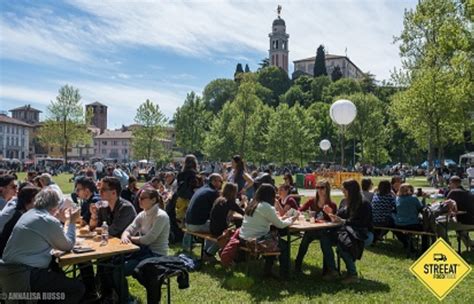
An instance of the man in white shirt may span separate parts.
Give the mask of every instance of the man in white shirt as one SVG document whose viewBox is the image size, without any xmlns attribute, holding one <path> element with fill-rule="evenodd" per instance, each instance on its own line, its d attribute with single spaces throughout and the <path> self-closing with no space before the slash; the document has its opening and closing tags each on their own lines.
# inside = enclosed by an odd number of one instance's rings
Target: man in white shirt
<svg viewBox="0 0 474 304">
<path fill-rule="evenodd" d="M 468 175 L 469 187 L 467 188 L 471 188 L 471 184 L 473 179 L 474 179 L 474 163 L 472 163 L 469 168 L 466 169 L 466 174 Z"/>
</svg>

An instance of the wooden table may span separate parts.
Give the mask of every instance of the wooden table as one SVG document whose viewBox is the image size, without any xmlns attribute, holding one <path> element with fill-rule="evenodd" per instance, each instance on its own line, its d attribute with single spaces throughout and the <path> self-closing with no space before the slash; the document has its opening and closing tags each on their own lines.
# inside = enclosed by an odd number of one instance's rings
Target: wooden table
<svg viewBox="0 0 474 304">
<path fill-rule="evenodd" d="M 327 222 L 320 223 L 316 222 L 317 223 L 311 223 L 307 221 L 298 219 L 298 220 L 288 227 L 287 240 L 287 247 L 289 259 L 288 260 L 288 270 L 290 276 L 291 268 L 291 243 L 298 240 L 302 238 L 300 232 L 313 231 L 330 229 L 334 229 L 343 225 L 341 223 Z M 292 239 L 292 234 L 298 234 L 298 236 Z"/>
<path fill-rule="evenodd" d="M 108 258 L 115 256 L 120 256 L 120 263 L 116 264 L 108 263 L 106 265 L 107 267 L 118 268 L 120 272 L 120 277 L 125 281 L 124 270 L 124 258 L 125 254 L 131 253 L 139 250 L 139 247 L 133 244 L 121 244 L 120 239 L 111 237 L 106 245 L 101 246 L 101 241 L 95 241 L 90 238 L 80 241 L 80 247 L 89 247 L 94 249 L 94 251 L 82 253 L 77 253 L 71 252 L 57 258 L 57 261 L 60 267 L 73 266 L 72 272 L 74 277 L 76 277 L 76 272 L 78 269 L 78 264 L 82 263 L 95 261 L 97 265 L 101 259 Z M 119 285 L 117 291 L 120 303 L 126 303 L 127 299 L 126 298 L 125 291 L 122 287 L 124 283 L 123 281 Z M 81 240 L 81 236 L 77 236 L 76 241 Z"/>
<path fill-rule="evenodd" d="M 81 247 L 89 247 L 95 249 L 91 252 L 81 253 L 75 253 L 71 252 L 59 257 L 57 261 L 60 267 L 62 267 L 100 259 L 117 255 L 121 255 L 137 251 L 139 250 L 139 247 L 133 244 L 121 244 L 120 239 L 111 237 L 108 241 L 107 245 L 103 246 L 100 246 L 101 242 L 99 241 L 95 241 L 92 239 L 84 239 L 81 244 Z M 76 239 L 81 239 L 79 235 Z"/>
</svg>

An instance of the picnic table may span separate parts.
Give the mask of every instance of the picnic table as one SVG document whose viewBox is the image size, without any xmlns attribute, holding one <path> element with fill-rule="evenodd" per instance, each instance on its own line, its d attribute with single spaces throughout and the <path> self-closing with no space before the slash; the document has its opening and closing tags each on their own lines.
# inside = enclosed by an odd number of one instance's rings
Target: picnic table
<svg viewBox="0 0 474 304">
<path fill-rule="evenodd" d="M 316 222 L 312 223 L 300 218 L 288 227 L 287 240 L 287 246 L 288 254 L 290 257 L 288 260 L 289 265 L 288 266 L 288 271 L 291 272 L 291 247 L 291 243 L 296 241 L 302 238 L 301 232 L 321 230 L 332 229 L 340 227 L 342 225 L 341 223 L 327 222 Z M 297 236 L 292 238 L 292 235 L 296 235 Z"/>
<path fill-rule="evenodd" d="M 78 247 L 91 247 L 94 251 L 79 253 L 70 252 L 57 257 L 57 262 L 60 267 L 72 266 L 72 270 L 68 271 L 73 273 L 73 277 L 76 277 L 76 273 L 79 268 L 78 264 L 88 262 L 93 262 L 97 265 L 102 265 L 107 267 L 116 268 L 120 270 L 122 280 L 124 280 L 124 257 L 125 255 L 139 250 L 139 247 L 133 244 L 122 244 L 119 238 L 110 237 L 106 245 L 101 245 L 101 241 L 96 241 L 92 238 L 82 239 L 79 235 L 76 239 L 76 243 Z M 120 303 L 125 303 L 126 301 L 123 288 L 122 289 L 123 284 L 119 284 L 117 292 L 118 292 Z M 108 262 L 100 263 L 100 260 L 113 257 L 114 256 L 118 257 L 121 261 L 119 263 L 115 264 Z M 78 228 L 76 232 L 80 232 Z"/>
</svg>

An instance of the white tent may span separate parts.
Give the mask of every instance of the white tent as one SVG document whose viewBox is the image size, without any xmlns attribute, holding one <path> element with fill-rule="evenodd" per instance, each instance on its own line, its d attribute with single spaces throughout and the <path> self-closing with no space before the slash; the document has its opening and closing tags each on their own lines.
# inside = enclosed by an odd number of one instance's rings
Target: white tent
<svg viewBox="0 0 474 304">
<path fill-rule="evenodd" d="M 474 163 L 474 152 L 470 152 L 466 154 L 460 156 L 459 161 L 459 165 L 461 165 L 463 163 Z"/>
</svg>

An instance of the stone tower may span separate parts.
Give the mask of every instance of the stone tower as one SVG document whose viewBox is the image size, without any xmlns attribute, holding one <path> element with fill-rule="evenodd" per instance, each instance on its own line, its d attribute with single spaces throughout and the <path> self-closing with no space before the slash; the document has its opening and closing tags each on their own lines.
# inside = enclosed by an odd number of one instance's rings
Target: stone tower
<svg viewBox="0 0 474 304">
<path fill-rule="evenodd" d="M 98 102 L 96 102 L 86 105 L 86 112 L 91 111 L 93 115 L 92 114 L 92 119 L 91 124 L 95 127 L 100 129 L 100 133 L 103 133 L 106 128 L 107 130 L 107 106 Z"/>
<path fill-rule="evenodd" d="M 278 17 L 273 22 L 272 27 L 272 31 L 269 35 L 270 48 L 269 51 L 269 57 L 270 65 L 279 67 L 288 73 L 288 52 L 289 54 L 288 42 L 289 36 L 286 32 L 286 27 L 285 22 L 280 16 L 281 10 L 281 6 L 278 6 L 277 13 L 278 11 Z"/>
</svg>

